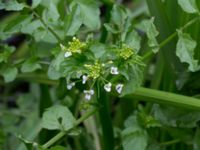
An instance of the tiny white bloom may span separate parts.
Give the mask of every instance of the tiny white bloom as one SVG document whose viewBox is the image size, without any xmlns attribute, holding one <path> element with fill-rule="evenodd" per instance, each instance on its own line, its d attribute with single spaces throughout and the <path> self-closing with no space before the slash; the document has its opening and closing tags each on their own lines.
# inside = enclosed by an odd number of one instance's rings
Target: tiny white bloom
<svg viewBox="0 0 200 150">
<path fill-rule="evenodd" d="M 82 91 L 85 93 L 85 98 L 86 100 L 90 100 L 92 95 L 94 94 L 94 90 L 86 90 Z"/>
<path fill-rule="evenodd" d="M 109 83 L 104 85 L 104 89 L 108 92 L 112 91 L 111 90 L 112 83 L 111 85 L 110 81 Z"/>
<path fill-rule="evenodd" d="M 116 91 L 120 94 L 121 94 L 123 86 L 125 85 L 122 84 L 117 84 L 115 90 L 116 88 Z"/>
<path fill-rule="evenodd" d="M 82 77 L 82 84 L 85 84 L 88 79 L 88 76 L 84 75 Z"/>
<path fill-rule="evenodd" d="M 73 54 L 71 52 L 67 51 L 66 53 L 65 51 L 64 57 L 66 57 L 66 58 L 71 56 Z"/>
<path fill-rule="evenodd" d="M 90 100 L 91 99 L 91 95 L 89 94 L 85 94 L 85 98 L 86 100 Z"/>
<path fill-rule="evenodd" d="M 71 90 L 74 85 L 75 87 L 75 83 L 73 82 L 68 84 L 67 85 L 67 89 L 70 90 Z"/>
<path fill-rule="evenodd" d="M 91 90 L 89 91 L 91 95 L 94 95 L 94 90 Z"/>
<path fill-rule="evenodd" d="M 115 75 L 119 74 L 118 69 L 117 67 L 111 67 L 111 69 L 110 73 L 114 75 Z"/>
</svg>

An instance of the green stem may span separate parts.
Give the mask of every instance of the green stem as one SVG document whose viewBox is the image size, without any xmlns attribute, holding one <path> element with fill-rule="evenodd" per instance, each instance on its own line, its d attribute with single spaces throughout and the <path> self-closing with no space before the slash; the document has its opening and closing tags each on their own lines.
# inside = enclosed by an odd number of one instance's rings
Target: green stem
<svg viewBox="0 0 200 150">
<path fill-rule="evenodd" d="M 161 91 L 152 89 L 144 88 L 139 88 L 139 89 L 132 93 L 132 94 L 125 96 L 125 98 L 133 99 L 144 101 L 157 103 L 162 104 L 175 106 L 181 108 L 181 107 L 184 108 L 195 110 L 200 110 L 200 100 L 195 98 L 181 95 L 168 92 Z"/>
<path fill-rule="evenodd" d="M 60 132 L 47 142 L 41 147 L 44 149 L 46 149 L 52 145 L 59 140 L 64 136 L 68 133 L 67 132 L 72 128 L 68 129 L 68 130 L 64 132 L 65 131 Z M 87 112 L 80 118 L 76 121 L 73 127 L 73 129 L 76 125 L 77 126 L 92 115 L 98 110 L 95 108 L 93 109 L 92 110 Z"/>
<path fill-rule="evenodd" d="M 110 114 L 108 102 L 109 102 L 108 95 L 104 90 L 101 90 L 100 93 L 99 98 L 97 98 L 98 103 L 100 104 L 99 115 L 101 125 L 103 134 L 103 142 L 104 150 L 114 150 L 114 139 L 113 128 L 111 119 Z"/>
<path fill-rule="evenodd" d="M 54 32 L 54 30 L 52 28 L 48 26 L 39 14 L 33 10 L 32 9 L 33 14 L 37 17 L 46 28 L 46 29 L 50 31 L 54 37 L 59 41 L 57 42 L 61 42 L 62 41 L 60 37 L 58 36 L 56 32 Z"/>
<path fill-rule="evenodd" d="M 162 48 L 173 39 L 177 36 L 177 32 L 175 31 L 174 33 L 170 35 L 170 36 L 160 43 L 158 47 L 161 49 Z M 181 26 L 180 30 L 184 30 L 185 29 L 194 23 L 198 20 L 200 19 L 200 17 L 197 17 L 193 19 L 188 22 L 182 27 Z M 142 58 L 142 60 L 146 60 L 150 58 L 154 55 L 154 52 L 152 51 L 148 51 Z"/>
</svg>

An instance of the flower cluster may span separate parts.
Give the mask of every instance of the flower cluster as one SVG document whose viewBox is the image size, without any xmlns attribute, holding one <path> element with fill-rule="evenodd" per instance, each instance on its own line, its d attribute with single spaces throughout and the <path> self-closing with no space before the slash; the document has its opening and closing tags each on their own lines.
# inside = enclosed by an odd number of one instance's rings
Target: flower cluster
<svg viewBox="0 0 200 150">
<path fill-rule="evenodd" d="M 88 76 L 94 79 L 98 78 L 100 76 L 101 72 L 101 64 L 100 64 L 97 62 L 96 61 L 94 65 L 87 65 L 86 63 L 85 67 L 88 69 L 89 73 Z"/>
<path fill-rule="evenodd" d="M 71 42 L 68 42 L 68 45 L 70 46 L 66 47 L 64 45 L 60 44 L 61 49 L 66 52 L 65 53 L 64 55 L 66 58 L 69 57 L 74 53 L 79 53 L 79 55 L 86 46 L 86 43 L 82 42 L 80 42 L 80 40 L 75 37 L 74 36 Z"/>
<path fill-rule="evenodd" d="M 68 47 L 61 45 L 62 50 L 65 51 L 65 57 L 69 57 L 75 53 L 82 53 L 82 55 L 87 54 L 81 52 L 86 48 L 87 45 L 89 57 L 88 55 L 87 55 L 84 63 L 84 61 L 80 63 L 80 67 L 77 66 L 77 69 L 72 73 L 70 72 L 73 76 L 74 77 L 71 76 L 68 78 L 73 78 L 74 82 L 69 81 L 67 85 L 67 89 L 70 90 L 75 86 L 75 83 L 80 82 L 85 85 L 89 86 L 88 90 L 83 90 L 84 96 L 85 94 L 85 98 L 88 102 L 91 99 L 94 94 L 93 86 L 97 83 L 100 85 L 103 85 L 103 87 L 106 92 L 110 92 L 114 89 L 117 93 L 122 94 L 123 89 L 124 85 L 122 83 L 126 82 L 124 77 L 128 72 L 124 72 L 124 70 L 126 71 L 126 66 L 123 70 L 123 68 L 120 71 L 117 67 L 121 65 L 117 62 L 120 62 L 121 58 L 128 61 L 126 61 L 126 65 L 130 63 L 134 64 L 138 64 L 141 62 L 139 58 L 139 57 L 134 50 L 127 46 L 128 45 L 123 44 L 121 48 L 115 50 L 120 50 L 118 51 L 114 51 L 116 56 L 112 57 L 113 53 L 108 53 L 109 58 L 103 59 L 95 57 L 95 55 L 90 55 L 90 52 L 95 53 L 95 50 L 89 51 L 91 47 L 89 43 L 80 42 L 77 38 L 73 37 L 72 41 L 68 43 Z M 120 78 L 120 82 L 117 82 L 118 78 L 118 74 Z M 64 60 L 69 62 L 71 58 Z M 75 74 L 75 79 L 73 74 L 74 72 Z M 72 59 L 73 59 L 77 57 L 72 57 Z M 111 79 L 116 78 L 113 80 Z M 79 61 L 78 59 L 77 62 Z"/>
<path fill-rule="evenodd" d="M 123 58 L 125 60 L 126 60 L 131 57 L 134 53 L 133 49 L 130 48 L 124 44 L 123 45 L 119 52 L 119 56 Z"/>
</svg>

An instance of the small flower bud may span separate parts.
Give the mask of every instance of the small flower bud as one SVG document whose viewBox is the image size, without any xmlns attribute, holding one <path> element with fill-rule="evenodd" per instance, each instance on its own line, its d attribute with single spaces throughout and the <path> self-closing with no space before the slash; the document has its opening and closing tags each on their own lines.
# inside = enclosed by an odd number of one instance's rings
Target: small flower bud
<svg viewBox="0 0 200 150">
<path fill-rule="evenodd" d="M 112 91 L 111 90 L 112 83 L 111 85 L 110 81 L 109 83 L 104 85 L 104 89 L 108 92 Z"/>
<path fill-rule="evenodd" d="M 116 91 L 120 94 L 121 94 L 123 86 L 125 85 L 122 84 L 117 84 L 115 90 L 116 88 Z"/>
</svg>

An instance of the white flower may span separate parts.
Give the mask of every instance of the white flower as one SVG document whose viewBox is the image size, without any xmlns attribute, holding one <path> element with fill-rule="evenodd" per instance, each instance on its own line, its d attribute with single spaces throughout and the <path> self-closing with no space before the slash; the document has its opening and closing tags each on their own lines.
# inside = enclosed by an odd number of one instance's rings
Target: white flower
<svg viewBox="0 0 200 150">
<path fill-rule="evenodd" d="M 66 53 L 65 51 L 64 57 L 66 57 L 66 58 L 71 56 L 73 54 L 71 52 L 67 51 Z"/>
<path fill-rule="evenodd" d="M 85 98 L 86 100 L 90 100 L 92 95 L 94 94 L 94 90 L 86 90 L 82 91 L 85 93 Z"/>
<path fill-rule="evenodd" d="M 111 90 L 112 83 L 111 85 L 110 81 L 109 83 L 104 85 L 104 89 L 108 92 L 112 91 Z"/>
<path fill-rule="evenodd" d="M 121 94 L 123 86 L 125 85 L 122 84 L 117 84 L 115 88 L 118 93 Z"/>
<path fill-rule="evenodd" d="M 111 67 L 111 69 L 110 73 L 114 75 L 115 75 L 119 74 L 118 69 L 117 67 Z"/>
<path fill-rule="evenodd" d="M 68 84 L 67 85 L 67 89 L 70 90 L 71 90 L 74 85 L 75 87 L 75 83 L 73 82 Z"/>
<path fill-rule="evenodd" d="M 82 84 L 85 84 L 88 79 L 88 76 L 84 75 L 82 77 Z"/>
</svg>

